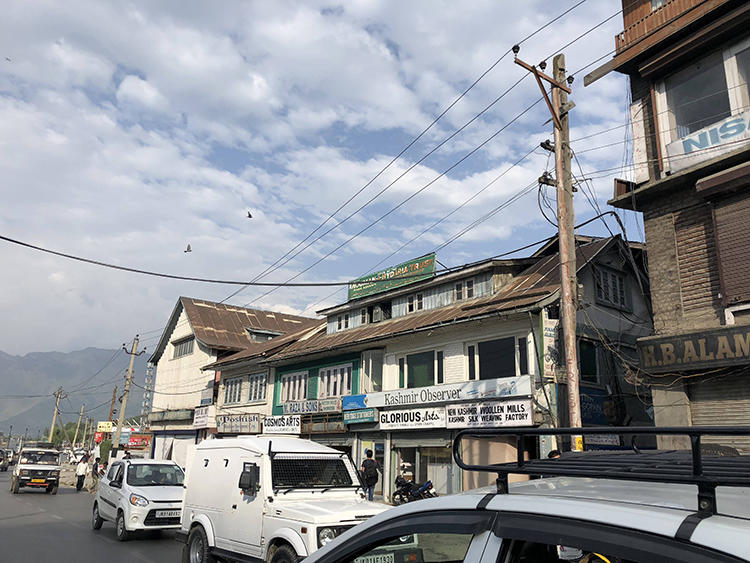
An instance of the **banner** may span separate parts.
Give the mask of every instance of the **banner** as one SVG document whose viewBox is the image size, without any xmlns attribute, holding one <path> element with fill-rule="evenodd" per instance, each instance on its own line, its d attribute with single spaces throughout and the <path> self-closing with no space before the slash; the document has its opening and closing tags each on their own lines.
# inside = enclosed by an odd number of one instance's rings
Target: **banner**
<svg viewBox="0 0 750 563">
<path fill-rule="evenodd" d="M 145 449 L 149 447 L 151 442 L 151 434 L 141 434 L 131 433 L 128 440 L 127 445 L 130 448 L 136 448 Z"/>
<path fill-rule="evenodd" d="M 378 293 L 426 279 L 434 275 L 435 269 L 435 254 L 431 253 L 422 257 L 408 261 L 381 271 L 356 279 L 349 283 L 348 300 L 354 299 Z"/>
<path fill-rule="evenodd" d="M 446 410 L 444 406 L 403 410 L 380 411 L 379 415 L 380 430 L 418 429 L 427 428 L 446 428 Z"/>
<path fill-rule="evenodd" d="M 525 399 L 512 401 L 491 401 L 480 403 L 470 403 L 447 406 L 447 428 L 485 428 L 527 426 L 532 426 L 532 413 L 531 400 Z"/>
</svg>

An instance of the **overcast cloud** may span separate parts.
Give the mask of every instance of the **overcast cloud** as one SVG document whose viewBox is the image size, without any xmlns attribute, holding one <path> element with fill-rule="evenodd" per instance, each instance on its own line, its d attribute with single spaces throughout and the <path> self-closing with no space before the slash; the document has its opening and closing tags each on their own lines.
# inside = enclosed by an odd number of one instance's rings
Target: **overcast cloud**
<svg viewBox="0 0 750 563">
<path fill-rule="evenodd" d="M 71 2 L 5 2 L 0 35 L 0 170 L 3 204 L 0 208 L 0 234 L 54 250 L 136 268 L 190 276 L 246 280 L 264 271 L 370 180 L 475 79 L 516 42 L 576 2 L 481 0 L 463 3 L 430 1 L 272 2 Z M 436 227 L 431 226 L 486 186 L 552 132 L 547 109 L 541 102 L 444 177 L 432 181 L 513 119 L 540 96 L 530 76 L 450 142 L 408 171 L 416 162 L 505 91 L 526 72 L 506 57 L 415 145 L 336 216 L 340 221 L 401 176 L 372 204 L 263 280 L 284 281 L 324 256 L 430 182 L 420 194 L 297 279 L 303 281 L 347 280 L 365 273 L 423 230 L 429 231 L 377 267 L 385 266 L 427 253 L 553 167 L 541 148 Z M 91 346 L 114 348 L 140 332 L 152 348 L 179 295 L 221 301 L 236 288 L 166 280 L 103 269 L 0 242 L 3 278 L 0 350 L 14 354 L 49 350 L 69 351 Z M 438 259 L 447 266 L 485 258 L 548 236 L 555 230 L 538 211 L 536 189 L 439 252 Z M 573 85 L 572 139 L 621 125 L 609 133 L 573 144 L 577 152 L 626 139 L 627 89 L 624 78 L 612 75 L 584 89 L 582 73 Z M 620 0 L 589 0 L 544 32 L 523 44 L 520 56 L 533 64 L 619 10 Z M 267 291 L 250 287 L 229 301 L 236 304 L 307 314 L 345 298 L 330 288 L 281 289 L 259 299 Z M 564 51 L 571 73 L 610 52 L 623 21 L 619 15 Z M 589 172 L 621 166 L 628 161 L 624 143 L 580 154 L 583 167 Z M 595 198 L 603 208 L 612 191 L 612 175 L 594 180 Z M 575 199 L 581 221 L 596 214 L 581 190 Z M 625 217 L 631 238 L 640 238 L 633 215 Z M 601 224 L 585 228 L 586 233 L 605 234 Z"/>
</svg>

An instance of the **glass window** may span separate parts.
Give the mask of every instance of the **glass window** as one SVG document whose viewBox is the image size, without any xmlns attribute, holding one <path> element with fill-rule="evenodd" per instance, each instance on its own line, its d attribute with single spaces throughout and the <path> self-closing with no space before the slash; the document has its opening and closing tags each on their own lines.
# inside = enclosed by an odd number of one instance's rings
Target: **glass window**
<svg viewBox="0 0 750 563">
<path fill-rule="evenodd" d="M 132 464 L 128 466 L 127 475 L 127 483 L 134 486 L 182 486 L 184 476 L 182 471 L 178 466 L 162 464 Z"/>
<path fill-rule="evenodd" d="M 493 379 L 505 377 L 511 377 L 516 375 L 516 351 L 515 338 L 511 337 L 483 342 L 478 343 L 479 363 L 479 380 Z"/>
<path fill-rule="evenodd" d="M 518 344 L 519 374 L 524 375 L 529 373 L 528 366 L 528 348 L 527 339 L 524 337 L 518 339 Z"/>
<path fill-rule="evenodd" d="M 437 384 L 442 384 L 444 381 L 444 371 L 443 364 L 444 356 L 443 351 L 439 351 L 436 353 L 437 359 Z"/>
<path fill-rule="evenodd" d="M 318 383 L 319 398 L 336 397 L 344 395 L 350 395 L 352 390 L 352 364 L 323 368 L 319 370 L 319 385 Z"/>
<path fill-rule="evenodd" d="M 263 373 L 249 376 L 249 401 L 260 401 L 265 400 L 266 396 L 267 378 L 267 374 Z"/>
<path fill-rule="evenodd" d="M 417 388 L 435 385 L 435 378 L 434 351 L 419 353 L 406 356 L 407 372 L 407 388 Z"/>
<path fill-rule="evenodd" d="M 403 357 L 398 359 L 399 371 L 399 388 L 404 388 L 405 384 L 405 357 L 404 359 Z"/>
<path fill-rule="evenodd" d="M 731 115 L 730 101 L 722 55 L 717 53 L 667 78 L 665 82 L 667 102 L 672 120 L 671 127 L 675 129 L 677 138 L 683 137 Z"/>
<path fill-rule="evenodd" d="M 224 403 L 227 404 L 238 403 L 241 401 L 242 381 L 242 377 L 238 377 L 234 378 L 225 380 L 225 390 Z"/>
<path fill-rule="evenodd" d="M 446 562 L 457 562 L 464 561 L 473 537 L 472 533 L 418 533 L 384 540 L 358 557 L 352 560 L 352 563 L 362 563 L 403 561 Z"/>
<path fill-rule="evenodd" d="M 469 376 L 469 380 L 475 380 L 476 378 L 475 349 L 475 345 L 469 345 L 467 349 L 467 353 L 469 365 L 468 368 Z"/>
<path fill-rule="evenodd" d="M 368 309 L 364 308 L 360 310 L 360 322 L 362 325 L 367 324 L 367 310 Z"/>
<path fill-rule="evenodd" d="M 407 299 L 407 311 L 410 312 L 414 312 L 414 306 L 415 300 L 414 295 L 410 295 Z"/>
<path fill-rule="evenodd" d="M 353 486 L 356 482 L 352 474 L 354 470 L 339 456 L 313 456 L 309 455 L 295 456 L 277 455 L 272 460 L 272 481 L 274 489 L 282 489 L 349 487 Z"/>
<path fill-rule="evenodd" d="M 601 267 L 597 267 L 595 271 L 596 285 L 596 294 L 597 302 L 607 305 L 625 309 L 627 308 L 626 287 L 625 276 L 621 273 Z"/>
<path fill-rule="evenodd" d="M 307 384 L 308 372 L 304 372 L 300 372 L 284 374 L 280 377 L 281 389 L 281 402 L 296 401 L 307 399 Z"/>
<path fill-rule="evenodd" d="M 748 94 L 749 89 L 748 84 L 750 81 L 750 48 L 740 51 L 736 56 L 739 78 L 740 83 L 736 86 L 740 93 L 740 98 L 743 110 L 748 108 L 750 105 L 750 97 Z"/>
<path fill-rule="evenodd" d="M 466 298 L 473 298 L 474 296 L 474 281 L 472 280 L 467 280 L 466 283 Z"/>
<path fill-rule="evenodd" d="M 416 306 L 417 310 L 422 310 L 423 308 L 423 294 L 420 293 L 416 295 Z"/>
<path fill-rule="evenodd" d="M 348 313 L 344 315 L 344 328 L 347 329 L 349 328 L 349 323 L 350 317 Z"/>
<path fill-rule="evenodd" d="M 109 469 L 107 473 L 106 477 L 109 481 L 114 480 L 116 474 L 119 467 L 119 464 L 113 464 Z"/>
<path fill-rule="evenodd" d="M 194 345 L 194 338 L 193 337 L 174 343 L 174 351 L 173 358 L 177 358 L 192 354 Z"/>
<path fill-rule="evenodd" d="M 343 320 L 341 315 L 340 314 L 337 318 L 337 330 L 342 330 L 342 320 Z"/>
<path fill-rule="evenodd" d="M 579 353 L 580 375 L 581 381 L 591 383 L 599 383 L 597 359 L 597 347 L 594 342 L 586 340 L 579 340 Z"/>
<path fill-rule="evenodd" d="M 463 299 L 463 282 L 459 282 L 455 284 L 455 301 L 459 301 Z"/>
</svg>

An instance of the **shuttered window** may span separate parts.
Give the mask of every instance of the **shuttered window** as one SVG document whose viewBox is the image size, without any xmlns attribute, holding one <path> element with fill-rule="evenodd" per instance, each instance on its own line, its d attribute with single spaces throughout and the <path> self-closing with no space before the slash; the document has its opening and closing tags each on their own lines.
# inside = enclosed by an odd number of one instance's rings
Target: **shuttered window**
<svg viewBox="0 0 750 563">
<path fill-rule="evenodd" d="M 750 196 L 745 192 L 716 202 L 714 208 L 714 219 L 719 258 L 722 294 L 725 305 L 733 305 L 750 301 L 750 259 L 748 255 L 750 247 L 750 227 L 748 223 L 750 216 Z"/>
</svg>

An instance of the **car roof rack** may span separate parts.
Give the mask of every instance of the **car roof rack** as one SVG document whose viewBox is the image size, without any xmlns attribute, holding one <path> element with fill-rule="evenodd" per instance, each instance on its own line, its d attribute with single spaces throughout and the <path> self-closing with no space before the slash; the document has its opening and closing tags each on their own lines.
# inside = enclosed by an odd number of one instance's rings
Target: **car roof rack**
<svg viewBox="0 0 750 563">
<path fill-rule="evenodd" d="M 583 477 L 648 482 L 690 484 L 698 486 L 698 511 L 704 514 L 716 514 L 716 486 L 750 486 L 750 456 L 744 455 L 731 456 L 711 455 L 702 451 L 701 444 L 703 436 L 750 436 L 750 427 L 696 426 L 692 427 L 620 427 L 468 429 L 459 431 L 453 440 L 453 456 L 456 463 L 462 470 L 494 472 L 498 475 L 496 483 L 498 494 L 508 493 L 508 474 L 520 474 L 549 477 L 558 476 Z M 524 459 L 524 440 L 529 437 L 556 435 L 570 437 L 603 434 L 629 436 L 632 450 L 569 452 L 557 459 Z M 462 458 L 464 437 L 483 438 L 512 437 L 516 439 L 517 461 L 485 465 L 466 464 Z M 690 439 L 690 450 L 639 450 L 635 442 L 637 436 L 684 436 Z"/>
</svg>

